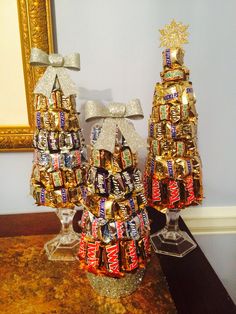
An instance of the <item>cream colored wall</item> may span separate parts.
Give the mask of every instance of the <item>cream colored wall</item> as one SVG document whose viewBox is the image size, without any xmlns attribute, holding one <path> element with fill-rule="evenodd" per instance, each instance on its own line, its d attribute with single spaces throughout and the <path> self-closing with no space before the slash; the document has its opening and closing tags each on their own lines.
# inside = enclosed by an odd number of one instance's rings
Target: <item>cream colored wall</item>
<svg viewBox="0 0 236 314">
<path fill-rule="evenodd" d="M 236 155 L 236 94 L 235 83 L 236 61 L 236 1 L 204 0 L 171 0 L 167 1 L 157 0 L 98 0 L 59 0 L 54 0 L 56 17 L 57 39 L 59 50 L 62 54 L 78 51 L 81 55 L 81 73 L 71 73 L 78 87 L 83 87 L 78 109 L 87 98 L 106 100 L 126 101 L 134 97 L 139 97 L 142 102 L 145 116 L 145 120 L 135 122 L 136 129 L 143 137 L 147 137 L 147 122 L 151 109 L 154 84 L 160 80 L 159 73 L 161 69 L 161 49 L 159 49 L 159 29 L 173 18 L 190 25 L 190 43 L 185 47 L 186 53 L 185 61 L 191 72 L 191 77 L 197 97 L 197 107 L 199 114 L 199 143 L 203 164 L 205 199 L 202 206 L 186 210 L 184 214 L 186 221 L 192 230 L 197 233 L 196 238 L 222 279 L 228 280 L 236 287 L 235 272 L 235 234 L 221 235 L 202 235 L 198 233 L 216 232 L 235 233 L 236 221 L 236 169 L 235 165 Z M 49 208 L 37 207 L 29 193 L 29 179 L 32 167 L 33 153 L 0 153 L 0 213 L 47 211 Z M 18 84 L 16 75 L 19 71 L 15 70 L 8 86 Z M 140 163 L 144 164 L 146 151 L 140 153 Z M 88 136 L 88 125 L 82 123 L 85 130 Z M 0 5 L 5 2 L 14 2 L 11 0 L 0 0 Z M 222 264 L 224 268 L 221 277 L 220 272 Z M 1 98 L 3 89 L 0 83 Z M 231 292 L 235 299 L 235 292 Z"/>
<path fill-rule="evenodd" d="M 0 126 L 15 125 L 28 125 L 27 109 L 26 104 L 26 98 L 24 84 L 24 80 L 22 60 L 20 42 L 20 38 L 18 22 L 17 7 L 17 0 L 1 0 L 0 3 L 0 96 Z"/>
</svg>

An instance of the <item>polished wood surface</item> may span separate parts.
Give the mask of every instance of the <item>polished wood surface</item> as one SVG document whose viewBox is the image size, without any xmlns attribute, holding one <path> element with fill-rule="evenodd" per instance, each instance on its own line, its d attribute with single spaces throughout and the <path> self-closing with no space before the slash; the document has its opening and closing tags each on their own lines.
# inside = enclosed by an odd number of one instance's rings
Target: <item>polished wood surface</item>
<svg viewBox="0 0 236 314">
<path fill-rule="evenodd" d="M 167 279 L 170 291 L 179 313 L 193 314 L 230 314 L 236 313 L 236 308 L 232 300 L 213 269 L 199 246 L 197 248 L 183 258 L 176 258 L 163 255 L 159 255 L 159 258 L 162 269 Z M 151 208 L 149 208 L 149 216 L 152 221 L 152 233 L 165 226 L 165 216 Z M 180 228 L 185 231 L 195 240 L 182 219 L 180 219 Z"/>
<path fill-rule="evenodd" d="M 158 255 L 162 269 L 166 277 L 171 294 L 176 306 L 178 313 L 189 314 L 236 314 L 236 307 L 216 274 L 198 245 L 195 250 L 183 258 L 176 258 L 163 255 Z M 60 227 L 60 223 L 55 214 L 51 213 L 24 214 L 14 215 L 0 215 L 0 237 L 23 235 L 50 234 L 59 232 Z M 149 215 L 152 222 L 152 233 L 162 228 L 165 223 L 165 216 L 149 207 Z M 181 229 L 187 231 L 192 238 L 192 236 L 181 218 L 180 225 Z M 78 226 L 77 222 L 80 214 L 79 212 L 74 219 L 74 228 L 78 231 Z"/>
</svg>

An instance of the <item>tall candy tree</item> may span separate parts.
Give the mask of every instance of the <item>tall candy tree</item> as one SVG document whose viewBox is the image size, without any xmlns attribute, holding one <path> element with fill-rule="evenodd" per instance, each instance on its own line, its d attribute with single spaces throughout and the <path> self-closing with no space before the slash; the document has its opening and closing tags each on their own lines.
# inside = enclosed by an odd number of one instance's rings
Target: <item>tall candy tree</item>
<svg viewBox="0 0 236 314">
<path fill-rule="evenodd" d="M 92 102 L 86 104 L 85 112 L 87 122 L 103 118 L 102 124 L 93 126 L 91 137 L 92 154 L 88 174 L 88 186 L 84 212 L 81 221 L 82 230 L 80 248 L 78 254 L 80 262 L 87 271 L 87 275 L 93 287 L 101 294 L 112 297 L 119 297 L 131 293 L 136 289 L 142 278 L 143 272 L 150 255 L 149 234 L 149 222 L 146 210 L 146 200 L 140 171 L 137 167 L 137 151 L 140 147 L 145 146 L 145 143 L 136 132 L 130 119 L 139 119 L 143 117 L 142 109 L 138 100 L 132 100 L 126 104 L 112 103 L 107 106 Z"/>
<path fill-rule="evenodd" d="M 179 229 L 178 222 L 180 211 L 185 208 L 191 206 L 195 206 L 201 203 L 203 197 L 202 186 L 202 181 L 201 162 L 197 146 L 197 122 L 198 116 L 195 107 L 196 99 L 193 91 L 192 84 L 189 80 L 189 71 L 184 64 L 184 52 L 182 45 L 188 42 L 187 26 L 173 20 L 170 24 L 165 26 L 160 32 L 161 36 L 161 46 L 166 48 L 162 53 L 163 63 L 163 70 L 161 73 L 161 82 L 156 84 L 153 100 L 152 112 L 149 121 L 149 150 L 146 164 L 145 179 L 145 187 L 148 203 L 151 206 L 162 212 L 166 212 L 166 218 L 167 222 L 165 228 L 150 237 L 155 251 L 159 253 L 181 257 L 194 249 L 196 245 L 190 237 L 184 232 Z"/>
<path fill-rule="evenodd" d="M 46 72 L 37 84 L 34 91 L 35 95 L 34 105 L 35 107 L 35 123 L 34 146 L 35 150 L 31 180 L 31 192 L 38 206 L 47 206 L 56 209 L 56 212 L 62 224 L 62 228 L 60 234 L 55 238 L 45 244 L 45 250 L 50 260 L 75 260 L 79 242 L 78 234 L 73 231 L 72 222 L 75 212 L 75 205 L 80 206 L 86 172 L 86 149 L 82 132 L 79 123 L 75 100 L 76 88 L 67 73 L 65 68 L 76 70 L 80 70 L 80 61 L 79 54 L 74 54 L 64 57 L 58 54 L 54 54 L 48 55 L 39 49 L 33 48 L 31 54 L 31 64 L 34 66 L 47 66 Z"/>
</svg>

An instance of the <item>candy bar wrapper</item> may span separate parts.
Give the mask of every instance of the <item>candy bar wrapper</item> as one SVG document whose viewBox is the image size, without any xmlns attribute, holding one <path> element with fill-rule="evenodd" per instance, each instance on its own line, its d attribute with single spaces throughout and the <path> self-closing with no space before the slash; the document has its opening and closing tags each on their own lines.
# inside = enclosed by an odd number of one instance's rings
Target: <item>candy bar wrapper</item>
<svg viewBox="0 0 236 314">
<path fill-rule="evenodd" d="M 172 104 L 167 104 L 156 106 L 153 107 L 152 112 L 152 118 L 150 118 L 150 121 L 154 123 L 159 123 L 163 121 L 169 121 L 173 123 L 175 123 L 187 121 L 196 122 L 197 115 L 194 102 L 190 101 L 192 102 L 190 102 L 186 104 L 178 104 L 180 103 Z M 151 133 L 151 129 L 149 135 L 153 137 L 153 133 Z M 153 128 L 154 131 L 154 125 L 152 128 Z"/>
<path fill-rule="evenodd" d="M 113 154 L 107 151 L 103 150 L 97 150 L 93 149 L 92 152 L 92 162 L 94 167 L 106 169 L 106 170 L 116 172 L 120 172 L 123 170 L 127 170 L 136 166 L 136 161 L 135 154 L 131 153 L 131 150 L 127 147 L 122 150 Z"/>
<path fill-rule="evenodd" d="M 87 244 L 87 251 L 86 260 L 88 267 L 88 271 L 95 273 L 96 273 L 99 266 L 101 262 L 101 254 L 100 245 L 100 241 L 94 241 L 96 242 L 88 241 Z"/>
<path fill-rule="evenodd" d="M 165 135 L 166 130 L 165 127 L 165 123 L 161 122 L 157 122 L 157 120 L 151 119 L 149 119 L 149 137 L 158 139 L 159 140 L 163 139 Z"/>
<path fill-rule="evenodd" d="M 192 83 L 188 81 L 181 81 L 180 79 L 181 73 L 186 76 L 186 71 L 175 70 L 173 71 L 168 72 L 165 74 L 169 74 L 170 78 L 172 78 L 172 76 L 176 75 L 176 80 L 171 81 L 169 78 L 169 81 L 165 81 L 162 85 L 158 83 L 155 90 L 153 101 L 153 107 L 168 104 L 173 104 L 177 103 L 182 104 L 190 104 L 191 102 L 195 103 L 196 101 L 192 85 Z M 155 113 L 155 109 L 153 109 L 153 117 L 158 114 Z"/>
<path fill-rule="evenodd" d="M 132 171 L 124 171 L 120 173 L 111 174 L 107 170 L 100 168 L 92 167 L 89 172 L 88 179 L 89 184 L 88 189 L 91 195 L 95 193 L 100 196 L 110 196 L 115 199 L 119 200 L 124 198 L 124 197 L 132 192 L 139 193 L 137 192 L 143 191 L 143 186 L 141 176 L 141 172 L 136 168 Z"/>
<path fill-rule="evenodd" d="M 165 49 L 162 53 L 163 62 L 163 66 L 169 68 L 177 68 L 183 65 L 184 60 L 184 50 L 181 48 L 167 48 L 169 49 Z"/>
<path fill-rule="evenodd" d="M 132 179 L 135 191 L 138 192 L 139 192 L 143 191 L 144 187 L 143 189 L 142 176 L 142 175 L 140 170 L 136 168 L 133 172 L 132 175 Z"/>
<path fill-rule="evenodd" d="M 195 179 L 191 176 L 187 176 L 184 180 L 172 180 L 170 179 L 160 180 L 153 178 L 147 179 L 147 185 L 146 190 L 148 200 L 151 205 L 161 211 L 165 212 L 166 209 L 177 208 L 181 209 L 191 205 L 195 205 L 200 204 L 203 196 L 202 193 L 202 187 L 200 181 Z"/>
<path fill-rule="evenodd" d="M 132 271 L 137 268 L 138 268 L 139 264 L 137 252 L 136 242 L 133 240 L 128 240 L 130 241 L 121 242 L 121 252 L 122 266 L 122 270 L 127 271 Z"/>
<path fill-rule="evenodd" d="M 108 243 L 113 243 L 119 240 L 128 240 L 132 239 L 135 240 L 139 240 L 140 238 L 148 235 L 150 231 L 150 227 L 148 218 L 147 213 L 145 209 L 137 212 L 137 214 L 127 220 L 118 220 L 114 221 L 110 220 L 106 220 L 105 218 L 97 217 L 87 210 L 83 213 L 80 225 L 87 237 L 95 240 L 99 240 L 103 243 L 110 244 Z M 132 201 L 134 200 L 130 199 Z"/>
<path fill-rule="evenodd" d="M 68 97 L 64 97 L 66 96 L 62 95 L 62 108 L 67 111 L 76 113 L 76 104 L 75 97 L 76 96 L 72 95 Z"/>
<path fill-rule="evenodd" d="M 124 170 L 133 166 L 133 160 L 131 151 L 128 147 L 126 148 L 121 151 L 121 155 L 122 169 Z"/>
<path fill-rule="evenodd" d="M 52 192 L 48 191 L 46 191 L 46 189 L 40 187 L 35 185 L 32 190 L 33 190 L 33 196 L 35 199 L 37 204 L 40 205 L 54 207 L 55 201 L 55 197 Z"/>
<path fill-rule="evenodd" d="M 92 152 L 92 158 L 93 166 L 99 168 L 103 168 L 107 170 L 111 170 L 112 166 L 112 155 L 110 152 L 103 150 L 95 150 L 95 148 Z"/>
<path fill-rule="evenodd" d="M 185 80 L 186 78 L 186 74 L 184 70 L 182 69 L 175 69 L 173 70 L 167 70 L 163 72 L 161 72 L 161 77 L 163 82 L 173 82 L 181 80 Z"/>
<path fill-rule="evenodd" d="M 108 196 L 111 190 L 110 184 L 111 184 L 110 180 L 109 179 L 109 175 L 108 171 L 98 171 L 97 169 L 95 180 L 95 192 L 100 195 L 104 196 Z"/>
<path fill-rule="evenodd" d="M 48 206 L 54 208 L 74 208 L 76 204 L 77 205 L 80 205 L 81 201 L 81 191 L 79 187 L 65 189 L 67 188 L 57 188 L 56 190 L 52 189 L 47 190 L 47 189 L 42 187 L 33 180 L 31 180 L 31 186 L 32 194 L 35 199 L 37 205 L 46 206 Z"/>
<path fill-rule="evenodd" d="M 61 131 L 69 128 L 69 114 L 62 111 L 53 112 L 55 111 L 49 112 L 50 111 L 44 112 L 36 111 L 35 116 L 36 123 L 36 127 L 39 129 L 43 129 L 49 131 Z"/>
<path fill-rule="evenodd" d="M 64 132 L 52 131 L 48 132 L 42 129 L 37 131 L 36 130 L 34 137 L 34 148 L 45 151 L 56 151 L 60 150 L 62 151 L 66 151 L 74 149 L 79 149 L 81 145 L 80 140 L 80 135 L 79 131 L 77 132 Z"/>
<path fill-rule="evenodd" d="M 116 198 L 120 199 L 124 198 L 124 197 L 126 193 L 126 187 L 124 182 L 123 181 L 122 177 L 120 173 L 116 173 L 116 174 L 111 176 L 111 192 L 114 194 Z"/>
<path fill-rule="evenodd" d="M 146 167 L 147 175 L 151 176 L 155 175 L 157 179 L 173 178 L 174 177 L 180 179 L 192 174 L 194 178 L 201 178 L 201 159 L 197 156 L 192 157 L 187 157 L 183 158 L 179 157 L 175 157 L 170 158 L 166 157 L 157 157 L 149 159 Z"/>
<path fill-rule="evenodd" d="M 72 188 L 76 187 L 84 182 L 85 173 L 82 172 L 85 170 L 80 168 L 67 170 L 65 171 L 59 170 L 51 172 L 45 170 L 36 164 L 33 168 L 31 179 L 32 180 L 37 184 L 42 184 L 47 191 L 53 190 L 60 187 L 71 188 Z"/>
<path fill-rule="evenodd" d="M 82 167 L 81 153 L 79 150 L 71 151 L 67 153 L 55 153 L 51 154 L 48 152 L 37 150 L 35 150 L 35 157 L 34 164 L 37 164 L 40 168 L 41 170 L 45 170 L 49 172 L 57 171 L 59 170 L 63 170 L 65 171 L 74 169 L 78 167 Z"/>
<path fill-rule="evenodd" d="M 122 241 L 111 244 L 103 244 L 99 241 L 92 241 L 87 238 L 86 235 L 82 234 L 82 245 L 80 251 L 79 249 L 78 257 L 82 263 L 84 263 L 86 269 L 90 272 L 101 275 L 104 275 L 116 278 L 120 278 L 124 276 L 126 272 L 131 272 L 135 271 L 138 267 L 145 267 L 146 262 L 150 259 L 150 246 L 149 237 L 147 236 L 143 238 L 138 241 L 130 240 Z"/>
<path fill-rule="evenodd" d="M 43 129 L 47 131 L 61 131 L 65 130 L 70 131 L 77 131 L 80 129 L 79 124 L 78 117 L 73 114 L 67 113 L 63 111 L 51 111 L 53 112 L 48 111 L 44 112 L 36 111 L 35 114 L 35 124 L 38 129 Z"/>
<path fill-rule="evenodd" d="M 35 94 L 34 104 L 35 106 L 35 110 L 42 112 L 50 111 L 54 110 L 58 110 L 62 109 L 68 112 L 72 113 L 76 113 L 76 106 L 75 97 L 76 96 L 72 95 L 68 97 L 64 97 L 63 93 L 59 90 L 55 89 L 56 90 L 53 90 L 50 97 L 48 98 L 41 94 Z"/>
<path fill-rule="evenodd" d="M 73 188 L 69 188 L 68 191 L 70 202 L 74 204 L 80 204 L 81 202 L 81 194 L 82 194 L 80 189 L 77 187 Z"/>
<path fill-rule="evenodd" d="M 120 271 L 120 264 L 119 257 L 120 251 L 119 244 L 117 241 L 115 244 L 107 245 L 105 246 L 104 255 L 104 259 L 106 268 L 108 273 L 115 277 L 119 277 L 122 275 Z"/>
<path fill-rule="evenodd" d="M 101 125 L 97 124 L 95 124 L 92 128 L 90 138 L 91 145 L 94 145 L 96 142 L 100 134 L 102 129 Z"/>
<path fill-rule="evenodd" d="M 179 102 L 180 98 L 181 100 L 182 92 L 182 85 L 178 84 L 172 84 L 170 85 L 166 85 L 163 87 L 164 91 L 164 95 L 163 98 L 166 104 L 167 103 L 174 103 Z"/>
<path fill-rule="evenodd" d="M 169 122 L 167 122 L 166 125 L 166 132 L 165 132 L 167 140 L 168 139 L 172 139 L 176 140 L 183 139 L 192 139 L 196 138 L 197 131 L 197 127 L 194 122 L 186 123 L 180 123 L 176 125 Z"/>
<path fill-rule="evenodd" d="M 85 241 L 85 237 L 86 235 L 83 231 L 81 234 L 80 241 L 79 250 L 77 254 L 77 256 L 79 259 L 80 260 L 85 260 L 86 256 L 87 246 L 87 242 Z"/>
<path fill-rule="evenodd" d="M 196 139 L 176 140 L 173 139 L 165 140 L 150 139 L 150 145 L 149 156 L 161 156 L 160 158 L 173 157 L 171 158 L 178 157 L 193 157 L 197 156 L 197 146 Z"/>
<path fill-rule="evenodd" d="M 148 236 L 147 236 L 143 238 L 139 241 L 138 240 L 138 245 L 140 257 L 141 257 L 143 261 L 148 261 L 150 259 L 151 253 L 151 249 L 150 240 Z"/>
<path fill-rule="evenodd" d="M 153 99 L 153 106 L 157 105 L 158 104 L 165 104 L 165 98 L 164 100 L 165 92 L 165 88 L 162 84 L 158 83 L 157 83 L 155 87 Z"/>
</svg>

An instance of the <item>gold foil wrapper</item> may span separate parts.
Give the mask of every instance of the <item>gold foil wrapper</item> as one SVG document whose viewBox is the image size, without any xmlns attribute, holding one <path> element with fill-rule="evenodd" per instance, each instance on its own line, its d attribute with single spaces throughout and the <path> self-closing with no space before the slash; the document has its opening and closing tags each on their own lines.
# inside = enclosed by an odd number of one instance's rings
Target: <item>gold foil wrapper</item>
<svg viewBox="0 0 236 314">
<path fill-rule="evenodd" d="M 161 77 L 164 83 L 165 82 L 170 82 L 174 81 L 173 82 L 181 80 L 184 80 L 186 76 L 185 77 L 185 72 L 181 69 L 176 69 L 172 70 L 167 70 L 163 72 L 161 72 Z"/>
<path fill-rule="evenodd" d="M 184 59 L 184 50 L 181 48 L 169 48 L 167 49 L 166 49 L 162 52 L 163 64 L 164 67 L 173 68 L 179 67 L 183 65 Z"/>
</svg>

